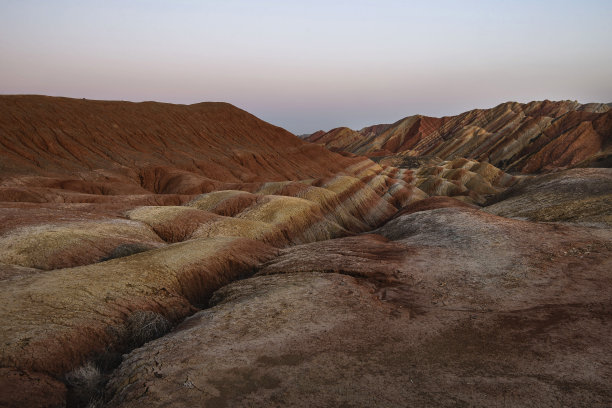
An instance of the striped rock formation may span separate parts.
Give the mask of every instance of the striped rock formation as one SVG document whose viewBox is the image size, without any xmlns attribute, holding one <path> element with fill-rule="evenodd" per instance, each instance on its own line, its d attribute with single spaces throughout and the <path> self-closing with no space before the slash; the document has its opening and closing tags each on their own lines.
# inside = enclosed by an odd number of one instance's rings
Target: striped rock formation
<svg viewBox="0 0 612 408">
<path fill-rule="evenodd" d="M 530 178 L 494 198 L 484 210 L 491 213 L 507 217 L 526 219 L 531 221 L 554 222 L 564 222 L 612 225 L 612 169 L 604 168 L 598 169 L 573 169 L 538 177 Z"/>
<path fill-rule="evenodd" d="M 533 173 L 571 167 L 610 167 L 612 151 L 612 112 L 608 104 L 581 104 L 570 101 L 553 102 L 542 101 L 525 104 L 513 102 L 503 103 L 492 109 L 477 109 L 455 116 L 436 118 L 419 115 L 407 117 L 393 124 L 372 126 L 356 131 L 346 128 L 339 128 L 326 132 L 318 132 L 305 139 L 315 144 L 323 145 L 333 151 L 344 151 L 376 158 L 401 167 L 414 166 L 416 157 L 430 157 L 451 160 L 458 158 L 466 158 L 487 162 L 505 171 Z"/>
<path fill-rule="evenodd" d="M 256 266 L 285 246 L 358 234 L 376 228 L 405 205 L 428 196 L 416 186 L 413 173 L 380 166 L 366 158 L 339 155 L 307 143 L 228 104 L 202 104 L 187 106 L 147 103 L 104 102 L 30 96 L 0 97 L 0 122 L 0 296 L 0 320 L 3 324 L 0 386 L 5 404 L 35 406 L 49 401 L 75 403 L 73 393 L 67 393 L 65 374 L 89 360 L 123 352 L 130 346 L 130 316 L 149 310 L 175 324 L 205 304 L 213 291 L 235 279 L 251 274 Z M 40 393 L 27 393 L 27 389 L 40 389 Z"/>
<path fill-rule="evenodd" d="M 205 103 L 190 105 L 176 105 L 148 102 L 141 103 L 94 101 L 37 96 L 0 96 L 0 155 L 1 190 L 4 197 L 14 197 L 18 201 L 84 200 L 83 195 L 197 194 L 252 182 L 303 179 L 331 176 L 344 169 L 358 163 L 360 159 L 331 155 L 319 147 L 302 142 L 287 131 L 262 121 L 246 112 L 226 103 Z"/>
</svg>

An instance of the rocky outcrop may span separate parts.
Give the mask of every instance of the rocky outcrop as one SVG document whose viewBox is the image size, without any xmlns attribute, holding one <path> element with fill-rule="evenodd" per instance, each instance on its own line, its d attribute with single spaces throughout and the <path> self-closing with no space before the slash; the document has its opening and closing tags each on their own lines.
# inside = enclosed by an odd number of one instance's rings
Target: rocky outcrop
<svg viewBox="0 0 612 408">
<path fill-rule="evenodd" d="M 414 173 L 417 178 L 416 185 L 422 190 L 431 196 L 447 196 L 460 198 L 468 202 L 482 204 L 486 201 L 486 197 L 490 197 L 502 192 L 508 187 L 516 183 L 519 179 L 504 172 L 488 163 L 480 163 L 476 161 L 461 158 L 450 161 L 442 161 L 436 164 L 422 166 Z"/>
<path fill-rule="evenodd" d="M 419 115 L 405 118 L 391 125 L 378 125 L 355 131 L 345 128 L 334 129 L 324 134 L 316 133 L 305 139 L 313 143 L 323 145 L 334 151 L 344 151 L 390 161 L 397 165 L 410 157 L 436 157 L 446 160 L 465 158 L 488 162 L 506 171 L 528 173 L 543 172 L 571 167 L 608 167 L 612 150 L 612 112 L 606 104 L 581 104 L 569 101 L 554 102 L 543 101 L 523 104 L 513 102 L 503 103 L 492 109 L 476 109 L 456 116 L 436 118 Z"/>
</svg>

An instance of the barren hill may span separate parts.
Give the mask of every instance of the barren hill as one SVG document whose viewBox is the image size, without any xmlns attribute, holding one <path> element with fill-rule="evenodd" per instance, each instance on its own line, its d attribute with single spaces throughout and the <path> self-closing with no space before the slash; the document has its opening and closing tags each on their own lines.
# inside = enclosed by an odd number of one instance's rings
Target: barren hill
<svg viewBox="0 0 612 408">
<path fill-rule="evenodd" d="M 401 164 L 405 158 L 431 156 L 447 160 L 463 157 L 488 162 L 506 171 L 531 173 L 578 166 L 587 167 L 609 167 L 612 153 L 612 112 L 607 104 L 581 104 L 569 101 L 554 102 L 542 101 L 525 104 L 513 102 L 503 103 L 492 109 L 477 109 L 455 116 L 438 118 L 419 115 L 407 117 L 389 125 L 376 125 L 357 131 L 346 128 L 339 128 L 326 132 L 318 132 L 305 139 L 313 143 L 322 144 L 334 151 L 344 151 L 378 158 L 394 164 Z"/>
<path fill-rule="evenodd" d="M 99 101 L 39 96 L 0 96 L 0 173 L 4 179 L 9 176 L 46 176 L 46 181 L 40 180 L 39 186 L 49 183 L 48 177 L 57 179 L 76 178 L 92 183 L 102 180 L 131 185 L 134 192 L 139 192 L 141 187 L 150 192 L 163 193 L 199 193 L 213 189 L 223 183 L 244 183 L 260 181 L 295 180 L 332 175 L 356 161 L 327 153 L 323 149 L 304 143 L 285 130 L 265 122 L 244 111 L 226 103 L 202 103 L 191 105 L 177 105 L 152 102 L 137 103 L 113 101 Z M 36 183 L 31 177 L 29 183 Z"/>
</svg>

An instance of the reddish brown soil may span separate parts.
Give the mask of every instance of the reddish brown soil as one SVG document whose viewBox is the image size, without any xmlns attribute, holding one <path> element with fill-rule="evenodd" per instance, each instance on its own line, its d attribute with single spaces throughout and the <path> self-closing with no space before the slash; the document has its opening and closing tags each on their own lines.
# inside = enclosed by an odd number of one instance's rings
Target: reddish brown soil
<svg viewBox="0 0 612 408">
<path fill-rule="evenodd" d="M 268 406 L 325 407 L 329 406 L 518 407 L 607 407 L 612 399 L 609 359 L 612 305 L 609 291 L 612 243 L 610 231 L 512 220 L 465 208 L 442 208 L 400 216 L 375 232 L 384 236 L 370 234 L 291 247 L 265 263 L 256 276 L 224 287 L 212 297 L 216 306 L 190 317 L 176 332 L 129 354 L 109 383 L 112 407 L 203 405 L 207 407 Z"/>
<path fill-rule="evenodd" d="M 25 371 L 15 370 L 4 368 L 0 368 L 0 406 L 7 408 L 21 408 L 30 407 L 55 408 L 64 407 L 66 403 L 66 386 L 61 382 L 49 376 L 39 373 L 32 373 Z"/>
<path fill-rule="evenodd" d="M 262 121 L 246 112 L 226 103 L 203 103 L 192 105 L 177 105 L 149 102 L 140 103 L 82 100 L 41 96 L 0 96 L 0 188 L 4 188 L 1 201 L 49 201 L 31 196 L 37 194 L 36 188 L 62 190 L 95 195 L 139 194 L 150 193 L 198 194 L 207 191 L 230 188 L 227 183 L 305 179 L 332 175 L 361 160 L 337 156 L 318 146 L 306 143 L 282 129 Z"/>
</svg>

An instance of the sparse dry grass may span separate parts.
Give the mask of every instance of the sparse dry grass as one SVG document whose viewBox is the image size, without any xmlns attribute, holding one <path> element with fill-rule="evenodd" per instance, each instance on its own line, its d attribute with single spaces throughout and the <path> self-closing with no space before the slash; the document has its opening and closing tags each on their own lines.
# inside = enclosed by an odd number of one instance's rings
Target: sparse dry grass
<svg viewBox="0 0 612 408">
<path fill-rule="evenodd" d="M 127 320 L 128 342 L 131 347 L 139 347 L 150 341 L 158 338 L 169 332 L 172 328 L 172 324 L 167 318 L 160 314 L 152 311 L 140 310 L 131 314 Z"/>
<path fill-rule="evenodd" d="M 91 362 L 87 363 L 69 372 L 65 376 L 65 380 L 69 387 L 69 405 L 77 407 L 95 407 L 100 406 L 102 390 L 105 382 L 105 379 L 98 367 Z"/>
<path fill-rule="evenodd" d="M 64 378 L 69 390 L 68 401 L 68 407 L 100 408 L 104 406 L 104 388 L 110 374 L 121 362 L 121 357 L 115 358 L 118 352 L 107 352 L 101 354 L 98 358 L 88 362 L 65 374 Z M 147 310 L 137 310 L 128 316 L 125 324 L 116 334 L 123 337 L 123 345 L 121 351 L 125 353 L 150 341 L 158 338 L 169 332 L 172 328 L 171 322 L 161 314 Z"/>
</svg>

